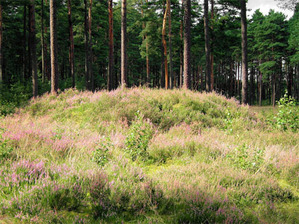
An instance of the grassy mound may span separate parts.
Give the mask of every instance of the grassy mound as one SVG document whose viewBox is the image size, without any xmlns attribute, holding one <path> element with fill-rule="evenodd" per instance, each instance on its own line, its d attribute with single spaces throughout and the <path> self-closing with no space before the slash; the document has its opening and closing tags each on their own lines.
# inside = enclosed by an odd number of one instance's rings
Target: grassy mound
<svg viewBox="0 0 299 224">
<path fill-rule="evenodd" d="M 215 127 L 224 128 L 228 126 L 228 123 L 235 119 L 244 121 L 243 125 L 248 124 L 247 120 L 253 118 L 248 115 L 248 108 L 239 106 L 234 100 L 228 100 L 221 96 L 214 94 L 202 94 L 189 91 L 178 90 L 168 91 L 136 88 L 125 91 L 118 90 L 111 92 L 98 92 L 94 94 L 90 92 L 81 92 L 69 90 L 57 96 L 45 96 L 32 102 L 31 105 L 25 108 L 25 112 L 29 112 L 30 115 L 37 117 L 45 115 L 51 116 L 54 120 L 63 122 L 67 120 L 73 120 L 82 126 L 93 124 L 94 128 L 98 128 L 105 122 L 118 122 L 121 120 L 130 124 L 135 117 L 135 113 L 138 111 L 143 114 L 145 119 L 149 119 L 159 130 L 166 130 L 174 126 L 183 122 L 190 124 L 195 122 L 198 127 Z"/>
<path fill-rule="evenodd" d="M 13 115 L 1 118 L 0 157 L 0 220 L 7 222 L 62 223 L 118 223 L 122 222 L 139 223 L 170 223 L 281 222 L 298 223 L 298 171 L 298 136 L 297 132 L 273 130 L 264 122 L 263 115 L 250 112 L 248 107 L 241 106 L 232 99 L 227 99 L 214 93 L 204 94 L 182 90 L 165 90 L 134 88 L 109 92 L 81 92 L 70 89 L 56 96 L 48 95 L 32 100 L 30 104 Z"/>
</svg>

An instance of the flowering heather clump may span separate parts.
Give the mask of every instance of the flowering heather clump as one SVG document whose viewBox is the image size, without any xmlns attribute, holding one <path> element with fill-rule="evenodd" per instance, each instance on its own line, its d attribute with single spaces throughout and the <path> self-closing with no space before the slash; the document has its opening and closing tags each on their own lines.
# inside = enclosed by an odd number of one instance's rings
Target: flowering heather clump
<svg viewBox="0 0 299 224">
<path fill-rule="evenodd" d="M 12 167 L 3 167 L 0 171 L 1 175 L 0 182 L 0 189 L 6 196 L 7 199 L 2 202 L 2 207 L 4 214 L 15 214 L 15 217 L 28 220 L 29 218 L 39 214 L 41 211 L 50 211 L 71 210 L 75 211 L 81 207 L 87 206 L 91 199 L 94 200 L 101 200 L 100 195 L 95 198 L 86 198 L 86 194 L 92 194 L 95 189 L 99 192 L 105 192 L 106 177 L 99 172 L 95 173 L 94 171 L 85 173 L 77 174 L 78 172 L 65 164 L 61 165 L 46 165 L 44 161 L 34 161 L 22 160 L 12 164 Z M 102 195 L 103 199 L 106 200 L 105 195 Z"/>
<path fill-rule="evenodd" d="M 299 223 L 298 217 L 299 185 L 298 172 L 299 168 L 298 133 L 288 130 L 280 130 L 269 124 L 269 117 L 259 112 L 253 112 L 254 108 L 240 105 L 233 99 L 228 99 L 215 93 L 202 93 L 177 89 L 170 90 L 139 88 L 117 89 L 111 92 L 103 91 L 93 92 L 70 89 L 56 95 L 47 94 L 32 100 L 29 104 L 12 115 L 0 118 L 0 220 L 6 223 L 121 223 L 125 222 L 142 223 Z"/>
<path fill-rule="evenodd" d="M 131 212 L 133 214 L 144 213 L 156 209 L 161 206 L 160 204 L 163 200 L 163 193 L 160 188 L 153 183 L 142 170 L 142 169 L 132 166 L 127 163 L 121 163 L 119 164 L 113 164 L 109 172 L 113 179 L 109 182 L 110 194 L 111 201 L 113 202 L 113 207 L 116 212 L 123 210 Z"/>
</svg>

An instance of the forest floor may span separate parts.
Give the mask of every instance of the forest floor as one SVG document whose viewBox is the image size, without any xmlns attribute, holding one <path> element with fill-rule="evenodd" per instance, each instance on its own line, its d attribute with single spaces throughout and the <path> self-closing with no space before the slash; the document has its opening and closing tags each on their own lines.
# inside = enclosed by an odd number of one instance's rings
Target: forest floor
<svg viewBox="0 0 299 224">
<path fill-rule="evenodd" d="M 70 89 L 56 96 L 47 94 L 30 102 L 27 106 L 18 110 L 15 114 L 0 118 L 0 223 L 299 223 L 299 133 L 288 129 L 280 130 L 275 124 L 275 115 L 278 109 L 241 106 L 234 100 L 212 93 L 200 93 L 183 90 L 164 90 L 139 88 L 105 92 L 81 92 Z"/>
</svg>

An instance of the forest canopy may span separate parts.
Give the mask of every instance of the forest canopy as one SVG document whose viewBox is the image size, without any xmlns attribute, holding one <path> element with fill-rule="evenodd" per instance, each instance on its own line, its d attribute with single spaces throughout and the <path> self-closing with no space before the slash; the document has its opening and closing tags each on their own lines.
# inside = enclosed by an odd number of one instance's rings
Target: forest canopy
<svg viewBox="0 0 299 224">
<path fill-rule="evenodd" d="M 126 0 L 126 36 L 123 41 L 126 45 L 126 54 L 124 62 L 128 65 L 125 72 L 125 76 L 122 82 L 121 67 L 122 5 L 120 1 L 64 0 L 51 1 L 47 0 L 22 0 L 18 1 L 2 0 L 1 4 L 0 41 L 0 75 L 1 89 L 0 98 L 2 102 L 10 101 L 17 104 L 24 100 L 51 90 L 51 67 L 50 2 L 55 2 L 55 19 L 57 23 L 55 33 L 57 50 L 54 50 L 56 55 L 56 91 L 72 87 L 82 90 L 116 89 L 125 80 L 128 87 L 143 85 L 151 87 L 181 88 L 184 83 L 184 78 L 188 78 L 188 88 L 200 91 L 213 91 L 241 100 L 242 86 L 246 85 L 247 104 L 273 104 L 287 92 L 298 100 L 299 31 L 299 3 L 289 2 L 295 14 L 288 20 L 284 14 L 272 10 L 265 16 L 258 10 L 253 13 L 252 17 L 247 19 L 247 70 L 248 76 L 242 81 L 241 12 L 240 0 L 213 0 L 202 2 L 190 1 L 190 10 L 186 15 L 185 5 L 179 0 Z M 188 63 L 184 63 L 185 29 L 190 26 L 189 56 Z M 190 13 L 190 23 L 185 23 L 185 19 Z"/>
</svg>

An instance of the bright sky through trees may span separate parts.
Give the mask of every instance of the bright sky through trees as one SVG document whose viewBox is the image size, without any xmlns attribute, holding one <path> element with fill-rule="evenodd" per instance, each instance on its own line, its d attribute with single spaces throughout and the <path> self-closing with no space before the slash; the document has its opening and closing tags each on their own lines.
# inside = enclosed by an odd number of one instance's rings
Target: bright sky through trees
<svg viewBox="0 0 299 224">
<path fill-rule="evenodd" d="M 270 9 L 284 13 L 287 17 L 289 19 L 293 14 L 293 12 L 289 10 L 285 10 L 278 7 L 278 2 L 274 0 L 248 0 L 247 7 L 247 9 L 252 9 L 246 14 L 251 17 L 254 12 L 258 9 L 260 9 L 260 10 L 264 15 L 268 13 Z"/>
</svg>

